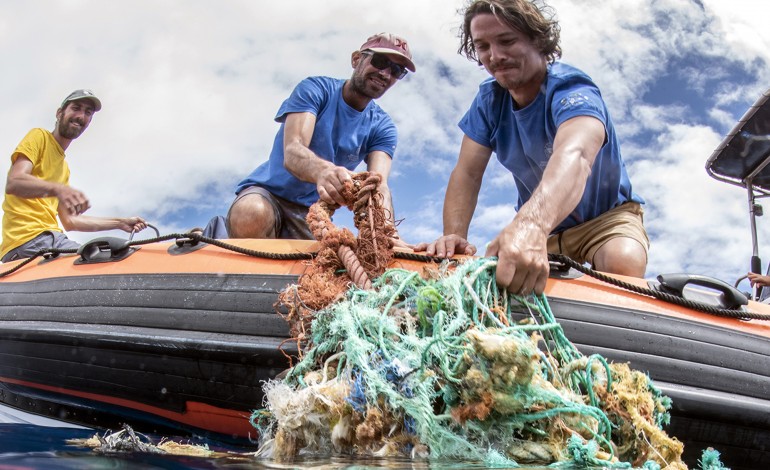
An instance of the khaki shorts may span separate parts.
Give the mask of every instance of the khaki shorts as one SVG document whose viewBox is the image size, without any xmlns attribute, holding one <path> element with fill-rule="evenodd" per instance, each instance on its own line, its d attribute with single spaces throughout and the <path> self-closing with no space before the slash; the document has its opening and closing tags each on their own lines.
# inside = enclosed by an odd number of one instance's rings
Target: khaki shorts
<svg viewBox="0 0 770 470">
<path fill-rule="evenodd" d="M 552 253 L 563 254 L 580 263 L 593 263 L 593 259 L 596 253 L 602 246 L 613 238 L 624 237 L 635 239 L 648 253 L 650 242 L 643 224 L 643 208 L 639 203 L 627 202 L 610 210 L 598 217 L 554 235 L 548 237 L 547 252 Z"/>
<path fill-rule="evenodd" d="M 313 240 L 315 239 L 306 221 L 309 208 L 289 201 L 276 196 L 266 189 L 258 186 L 250 186 L 238 193 L 231 207 L 239 200 L 244 197 L 251 195 L 255 195 L 264 198 L 271 206 L 273 210 L 275 223 L 274 228 L 274 232 L 279 239 L 302 239 Z M 228 210 L 227 221 L 227 229 L 229 233 L 233 233 L 230 229 L 230 213 Z"/>
</svg>

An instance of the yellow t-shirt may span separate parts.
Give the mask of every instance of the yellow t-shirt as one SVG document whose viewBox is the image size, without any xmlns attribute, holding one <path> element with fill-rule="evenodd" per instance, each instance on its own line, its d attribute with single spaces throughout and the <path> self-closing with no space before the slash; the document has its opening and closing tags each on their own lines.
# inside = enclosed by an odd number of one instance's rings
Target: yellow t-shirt
<svg viewBox="0 0 770 470">
<path fill-rule="evenodd" d="M 45 231 L 63 231 L 60 227 L 57 220 L 58 208 L 58 201 L 57 197 L 33 198 L 28 199 L 6 194 L 3 204 L 2 244 L 0 248 L 0 257 L 4 256 L 7 252 L 25 243 Z M 18 145 L 11 157 L 11 161 L 15 162 L 20 155 L 29 159 L 33 163 L 32 175 L 44 180 L 65 184 L 69 182 L 70 172 L 63 149 L 54 138 L 52 133 L 44 129 L 37 128 L 31 130 Z"/>
</svg>

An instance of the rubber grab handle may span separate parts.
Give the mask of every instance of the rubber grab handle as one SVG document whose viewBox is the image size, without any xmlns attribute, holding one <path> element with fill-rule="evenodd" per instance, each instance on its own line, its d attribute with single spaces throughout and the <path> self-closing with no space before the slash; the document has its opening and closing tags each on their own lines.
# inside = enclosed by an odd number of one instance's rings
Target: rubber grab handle
<svg viewBox="0 0 770 470">
<path fill-rule="evenodd" d="M 87 264 L 121 260 L 127 256 L 132 252 L 127 240 L 115 237 L 102 237 L 89 241 L 78 248 L 78 253 L 81 257 L 75 262 L 78 264 Z"/>
<path fill-rule="evenodd" d="M 692 284 L 716 290 L 720 292 L 724 295 L 725 308 L 731 309 L 735 309 L 748 304 L 748 298 L 742 293 L 732 286 L 718 279 L 700 275 L 682 274 L 662 274 L 657 276 L 657 279 L 666 290 L 679 296 L 684 298 L 683 290 L 688 284 Z"/>
</svg>

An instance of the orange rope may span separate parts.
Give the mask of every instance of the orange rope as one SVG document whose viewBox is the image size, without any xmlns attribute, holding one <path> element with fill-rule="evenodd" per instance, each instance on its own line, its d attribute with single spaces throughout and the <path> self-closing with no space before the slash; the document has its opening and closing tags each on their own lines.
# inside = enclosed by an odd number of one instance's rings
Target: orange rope
<svg viewBox="0 0 770 470">
<path fill-rule="evenodd" d="M 382 274 L 393 259 L 391 238 L 396 232 L 383 206 L 382 196 L 378 190 L 382 177 L 376 173 L 363 172 L 354 175 L 351 181 L 345 183 L 342 193 L 347 208 L 353 212 L 353 221 L 359 232 L 358 238 L 347 229 L 336 227 L 331 220 L 336 208 L 320 200 L 309 208 L 307 222 L 314 236 L 322 246 L 314 260 L 295 285 L 282 292 L 277 305 L 286 307 L 289 312 L 284 315 L 290 326 L 291 339 L 296 341 L 301 356 L 304 345 L 308 339 L 306 335 L 315 312 L 343 297 L 351 282 L 361 289 L 371 289 L 372 279 Z M 338 274 L 344 269 L 345 275 Z"/>
</svg>

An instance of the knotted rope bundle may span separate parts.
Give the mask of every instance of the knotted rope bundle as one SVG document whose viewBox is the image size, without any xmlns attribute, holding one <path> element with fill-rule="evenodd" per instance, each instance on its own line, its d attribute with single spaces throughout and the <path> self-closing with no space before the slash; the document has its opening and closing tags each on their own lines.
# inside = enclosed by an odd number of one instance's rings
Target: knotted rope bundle
<svg viewBox="0 0 770 470">
<path fill-rule="evenodd" d="M 371 289 L 371 280 L 381 275 L 393 260 L 392 239 L 396 231 L 383 205 L 382 194 L 377 192 L 382 178 L 378 173 L 360 172 L 345 183 L 341 194 L 347 203 L 346 207 L 353 212 L 353 221 L 359 233 L 357 238 L 349 229 L 336 227 L 331 220 L 337 207 L 320 200 L 310 207 L 307 217 L 308 224 L 314 236 L 323 245 L 317 255 L 296 285 L 291 286 L 280 294 L 278 303 L 287 307 L 286 318 L 290 326 L 290 341 L 296 342 L 301 355 L 302 348 L 306 341 L 311 319 L 318 310 L 340 299 L 352 284 L 362 289 Z M 340 271 L 348 274 L 341 276 Z"/>
</svg>

